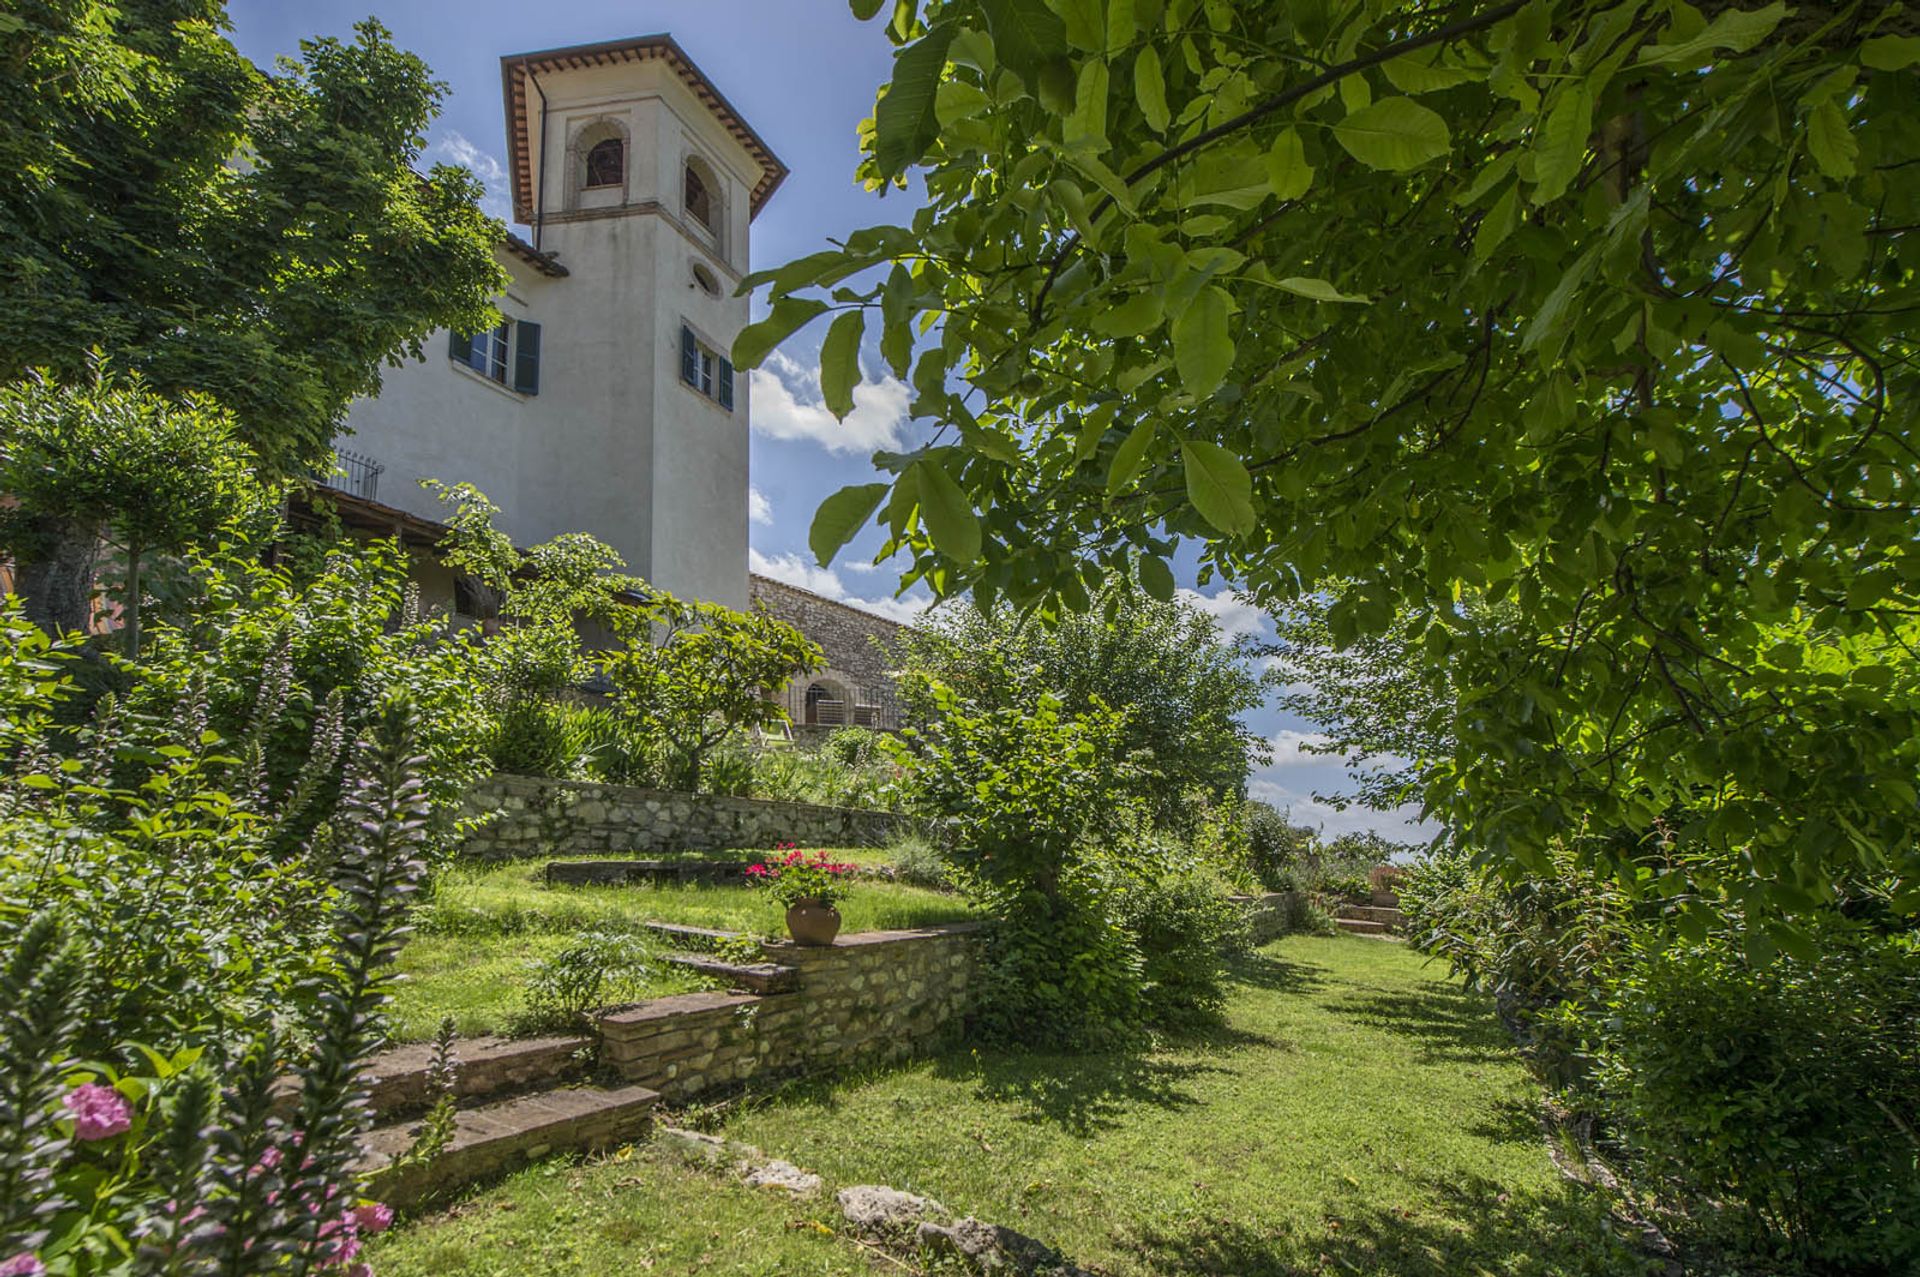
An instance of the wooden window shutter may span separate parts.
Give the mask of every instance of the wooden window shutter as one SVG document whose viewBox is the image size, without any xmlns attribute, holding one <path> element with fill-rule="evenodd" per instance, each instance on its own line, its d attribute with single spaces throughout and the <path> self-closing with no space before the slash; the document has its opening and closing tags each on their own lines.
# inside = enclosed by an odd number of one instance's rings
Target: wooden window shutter
<svg viewBox="0 0 1920 1277">
<path fill-rule="evenodd" d="M 718 356 L 717 399 L 722 407 L 730 411 L 734 408 L 734 369 L 729 359 L 724 356 Z"/>
<path fill-rule="evenodd" d="M 521 319 L 514 324 L 516 333 L 513 389 L 523 394 L 534 395 L 538 393 L 541 344 L 541 324 Z"/>
<path fill-rule="evenodd" d="M 463 334 L 456 330 L 450 330 L 450 340 L 449 355 L 454 361 L 471 366 L 471 337 Z"/>
</svg>

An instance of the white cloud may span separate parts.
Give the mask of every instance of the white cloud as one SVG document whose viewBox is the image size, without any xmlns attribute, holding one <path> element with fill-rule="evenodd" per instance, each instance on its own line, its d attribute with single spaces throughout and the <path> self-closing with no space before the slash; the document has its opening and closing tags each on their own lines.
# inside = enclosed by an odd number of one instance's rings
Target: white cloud
<svg viewBox="0 0 1920 1277">
<path fill-rule="evenodd" d="M 1177 592 L 1181 600 L 1212 616 L 1223 636 L 1228 639 L 1265 633 L 1268 623 L 1267 616 L 1258 606 L 1231 590 L 1223 590 L 1211 596 L 1203 595 L 1194 590 L 1182 589 Z"/>
<path fill-rule="evenodd" d="M 451 131 L 428 151 L 436 159 L 469 169 L 485 185 L 486 193 L 481 201 L 482 210 L 491 216 L 510 220 L 510 202 L 508 196 L 506 169 L 496 157 L 474 144 L 462 134 Z"/>
<path fill-rule="evenodd" d="M 749 486 L 748 496 L 748 514 L 751 522 L 764 525 L 770 525 L 774 522 L 770 501 L 757 488 Z"/>
<path fill-rule="evenodd" d="M 1268 767 L 1275 769 L 1313 765 L 1339 764 L 1339 756 L 1309 752 L 1306 747 L 1324 746 L 1330 740 L 1324 733 L 1308 732 L 1290 728 L 1281 730 L 1271 740 L 1273 758 Z"/>
<path fill-rule="evenodd" d="M 900 623 L 911 624 L 918 622 L 933 604 L 929 596 L 910 594 L 903 598 L 866 598 L 853 595 L 832 569 L 820 567 L 793 553 L 770 557 L 750 548 L 749 557 L 750 571 Z"/>
<path fill-rule="evenodd" d="M 853 390 L 854 408 L 844 421 L 836 420 L 821 399 L 817 367 L 807 366 L 778 350 L 751 373 L 751 426 L 760 433 L 774 439 L 814 441 L 834 453 L 864 453 L 899 447 L 911 397 L 908 386 L 889 374 L 877 381 L 863 380 Z"/>
<path fill-rule="evenodd" d="M 1306 793 L 1301 793 L 1270 780 L 1256 779 L 1248 787 L 1249 796 L 1286 811 L 1292 822 L 1315 829 L 1328 839 L 1347 833 L 1373 831 L 1393 841 L 1424 843 L 1438 831 L 1437 825 L 1420 821 L 1418 808 L 1410 806 L 1387 812 L 1354 806 L 1341 810 Z"/>
</svg>

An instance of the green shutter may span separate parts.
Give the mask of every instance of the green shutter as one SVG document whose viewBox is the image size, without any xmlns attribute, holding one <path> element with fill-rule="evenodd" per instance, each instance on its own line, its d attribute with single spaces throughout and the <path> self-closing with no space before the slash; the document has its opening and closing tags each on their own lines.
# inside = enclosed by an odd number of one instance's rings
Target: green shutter
<svg viewBox="0 0 1920 1277">
<path fill-rule="evenodd" d="M 734 408 L 734 369 L 729 359 L 721 355 L 718 360 L 717 386 L 716 386 L 718 402 L 724 408 L 730 411 Z"/>
<path fill-rule="evenodd" d="M 700 381 L 699 372 L 700 354 L 697 340 L 691 328 L 683 324 L 681 334 L 682 375 L 683 381 L 697 389 Z"/>
<path fill-rule="evenodd" d="M 541 340 L 541 325 L 532 321 L 521 320 L 515 322 L 515 364 L 513 388 L 522 394 L 533 395 L 538 393 Z"/>
<path fill-rule="evenodd" d="M 456 330 L 449 330 L 450 343 L 449 350 L 450 358 L 457 362 L 470 365 L 471 337 L 463 335 Z"/>
</svg>

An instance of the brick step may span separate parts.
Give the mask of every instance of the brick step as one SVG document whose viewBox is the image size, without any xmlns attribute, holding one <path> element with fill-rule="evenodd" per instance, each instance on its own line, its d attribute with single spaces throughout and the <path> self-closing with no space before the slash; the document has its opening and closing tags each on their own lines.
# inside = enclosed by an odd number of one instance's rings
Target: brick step
<svg viewBox="0 0 1920 1277">
<path fill-rule="evenodd" d="M 610 859 L 606 860 L 573 860 L 549 862 L 542 873 L 547 885 L 623 885 L 646 883 L 745 882 L 745 870 L 754 861 L 697 859 Z"/>
<path fill-rule="evenodd" d="M 592 1088 L 558 1089 L 520 1096 L 456 1113 L 456 1130 L 448 1146 L 428 1163 L 393 1167 L 392 1162 L 412 1145 L 420 1128 L 417 1120 L 398 1122 L 372 1130 L 363 1138 L 359 1170 L 371 1173 L 368 1194 L 395 1207 L 408 1208 L 435 1194 L 489 1178 L 557 1153 L 600 1150 L 641 1139 L 650 1132 L 658 1092 L 631 1085 L 614 1089 Z"/>
<path fill-rule="evenodd" d="M 1403 920 L 1403 914 L 1398 908 L 1377 906 L 1345 904 L 1339 907 L 1337 917 L 1356 919 L 1384 923 L 1391 927 L 1397 927 Z"/>
<path fill-rule="evenodd" d="M 729 962 L 703 954 L 679 952 L 663 954 L 663 961 L 727 982 L 730 988 L 756 993 L 773 993 L 790 991 L 798 986 L 798 970 L 794 967 L 768 962 L 745 964 Z"/>
</svg>

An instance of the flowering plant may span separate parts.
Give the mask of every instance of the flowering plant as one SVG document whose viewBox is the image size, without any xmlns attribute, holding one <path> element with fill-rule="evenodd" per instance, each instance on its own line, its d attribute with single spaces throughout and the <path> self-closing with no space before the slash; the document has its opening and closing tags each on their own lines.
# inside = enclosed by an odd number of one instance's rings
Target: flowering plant
<svg viewBox="0 0 1920 1277">
<path fill-rule="evenodd" d="M 854 865 L 832 861 L 825 851 L 818 851 L 808 858 L 791 842 L 775 844 L 774 855 L 766 862 L 749 865 L 746 870 L 749 881 L 788 908 L 803 901 L 814 902 L 829 907 L 847 894 Z"/>
</svg>

